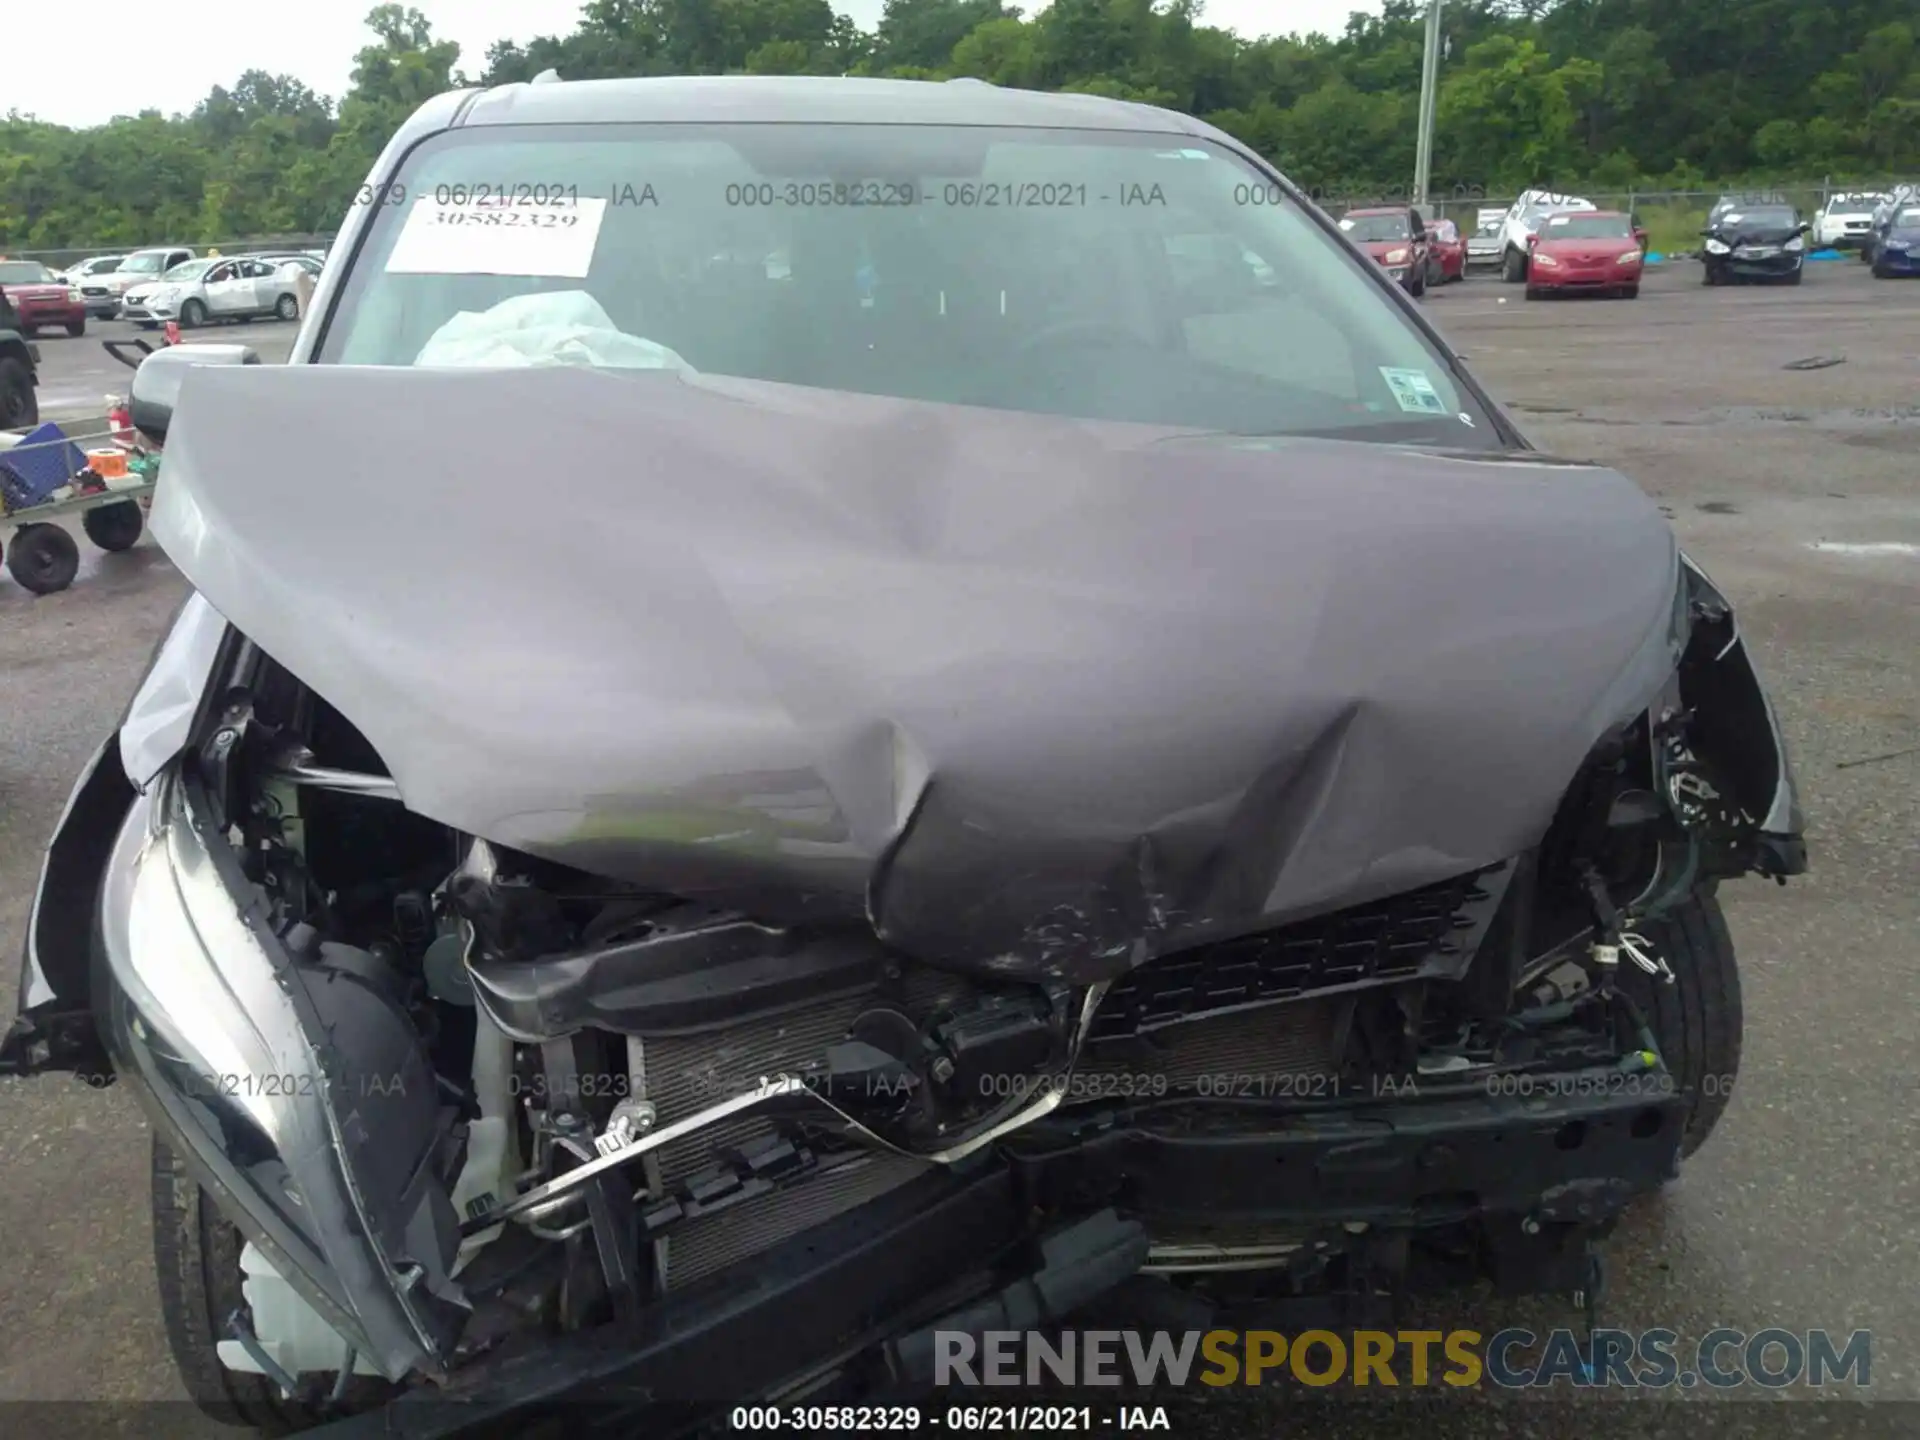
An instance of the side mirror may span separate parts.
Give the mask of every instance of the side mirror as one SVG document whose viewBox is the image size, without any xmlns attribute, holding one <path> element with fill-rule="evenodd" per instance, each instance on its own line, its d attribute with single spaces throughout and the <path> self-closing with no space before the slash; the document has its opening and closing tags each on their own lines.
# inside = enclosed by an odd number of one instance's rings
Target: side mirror
<svg viewBox="0 0 1920 1440">
<path fill-rule="evenodd" d="M 195 365 L 222 364 L 261 364 L 259 353 L 250 346 L 231 343 L 198 343 L 170 346 L 156 350 L 139 363 L 132 380 L 129 405 L 131 425 L 157 443 L 165 438 L 186 372 Z"/>
<path fill-rule="evenodd" d="M 1528 236 L 1527 245 L 1529 249 L 1535 248 L 1540 242 L 1540 236 L 1536 233 Z"/>
</svg>

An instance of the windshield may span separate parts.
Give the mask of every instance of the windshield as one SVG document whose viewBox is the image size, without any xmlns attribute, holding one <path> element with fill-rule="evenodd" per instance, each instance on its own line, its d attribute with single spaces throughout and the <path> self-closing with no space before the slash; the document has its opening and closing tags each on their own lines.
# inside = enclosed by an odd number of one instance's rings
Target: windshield
<svg viewBox="0 0 1920 1440">
<path fill-rule="evenodd" d="M 1920 227 L 1920 207 L 1907 207 L 1900 211 L 1894 223 L 1896 228 L 1913 228 Z"/>
<path fill-rule="evenodd" d="M 1576 239 L 1632 239 L 1632 230 L 1625 216 L 1582 215 L 1560 215 L 1551 218 L 1541 232 L 1543 240 Z"/>
<path fill-rule="evenodd" d="M 1797 214 L 1789 207 L 1750 207 L 1731 211 L 1722 216 L 1724 223 L 1762 227 L 1791 227 L 1797 223 Z"/>
<path fill-rule="evenodd" d="M 1407 239 L 1411 236 L 1408 216 L 1393 212 L 1391 214 L 1349 215 L 1340 221 L 1340 228 L 1358 243 L 1376 243 Z"/>
<path fill-rule="evenodd" d="M 1384 282 L 1335 242 L 1310 210 L 1231 153 L 1190 137 L 976 127 L 865 125 L 599 126 L 445 133 L 413 151 L 399 180 L 410 203 L 380 207 L 354 257 L 317 359 L 361 365 L 571 363 L 698 372 L 927 401 L 1246 434 L 1323 434 L 1493 448 L 1504 442 L 1441 351 L 1396 306 Z"/>
<path fill-rule="evenodd" d="M 9 261 L 0 263 L 0 284 L 36 284 L 52 282 L 53 277 L 46 267 L 38 262 Z"/>
<path fill-rule="evenodd" d="M 170 283 L 177 283 L 194 280 L 203 275 L 215 262 L 210 258 L 183 262 L 166 271 L 161 278 Z"/>
<path fill-rule="evenodd" d="M 91 275 L 109 272 L 118 266 L 121 257 L 106 257 L 83 261 L 75 273 L 83 275 Z"/>
<path fill-rule="evenodd" d="M 1843 213 L 1850 214 L 1865 213 L 1886 202 L 1889 197 L 1876 194 L 1860 194 L 1833 197 L 1828 206 L 1828 212 L 1835 214 Z"/>
<path fill-rule="evenodd" d="M 132 255 L 123 260 L 117 268 L 119 273 L 143 274 L 159 274 L 166 255 L 159 252 Z"/>
</svg>

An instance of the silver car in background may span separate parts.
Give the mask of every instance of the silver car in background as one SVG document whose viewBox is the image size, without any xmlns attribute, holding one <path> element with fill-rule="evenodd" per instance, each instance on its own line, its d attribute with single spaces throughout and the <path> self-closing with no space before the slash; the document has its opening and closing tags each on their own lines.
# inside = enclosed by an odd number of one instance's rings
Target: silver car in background
<svg viewBox="0 0 1920 1440">
<path fill-rule="evenodd" d="M 159 280 L 130 289 L 122 300 L 119 316 L 148 329 L 174 319 L 186 330 L 212 321 L 275 317 L 289 321 L 298 317 L 299 305 L 295 277 L 298 269 L 268 258 L 244 256 L 188 261 L 167 271 Z"/>
</svg>

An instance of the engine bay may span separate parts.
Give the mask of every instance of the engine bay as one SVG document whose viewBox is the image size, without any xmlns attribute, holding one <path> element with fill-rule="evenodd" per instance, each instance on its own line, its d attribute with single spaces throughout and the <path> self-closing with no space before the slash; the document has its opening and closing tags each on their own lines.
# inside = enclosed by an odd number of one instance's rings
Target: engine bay
<svg viewBox="0 0 1920 1440">
<path fill-rule="evenodd" d="M 1746 868 L 1740 839 L 1751 827 L 1689 747 L 1678 706 L 1651 709 L 1597 744 L 1538 849 L 1433 886 L 1151 958 L 1110 984 L 1035 983 L 933 966 L 891 948 L 860 923 L 778 923 L 596 876 L 468 836 L 407 810 L 373 747 L 341 715 L 259 651 L 245 646 L 192 765 L 273 931 L 304 973 L 373 998 L 440 1092 L 432 1182 L 444 1187 L 459 1240 L 442 1285 L 472 1307 L 460 1353 L 630 1318 L 645 1304 L 999 1141 L 1011 1158 L 1056 1153 L 1126 1128 L 1174 1136 L 1423 1098 L 1483 1096 L 1492 1080 L 1590 1067 L 1658 1069 L 1658 1050 L 1634 1000 L 1610 981 L 1623 960 L 1656 979 L 1664 963 L 1634 930 L 1708 874 Z M 1165 1214 L 1158 1223 L 1168 1253 L 1222 1249 L 1205 1217 Z M 1226 1248 L 1239 1259 L 1294 1251 L 1258 1225 Z M 1127 1203 L 1124 1177 L 1073 1203 Z"/>
</svg>

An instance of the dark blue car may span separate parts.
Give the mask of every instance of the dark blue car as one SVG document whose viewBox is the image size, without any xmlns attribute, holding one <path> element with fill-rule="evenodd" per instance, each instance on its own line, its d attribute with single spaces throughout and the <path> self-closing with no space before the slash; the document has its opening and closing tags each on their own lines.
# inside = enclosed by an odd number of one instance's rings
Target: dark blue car
<svg viewBox="0 0 1920 1440">
<path fill-rule="evenodd" d="M 1891 218 L 1875 250 L 1873 272 L 1876 277 L 1910 276 L 1920 274 L 1920 203 L 1910 202 L 1901 206 Z"/>
</svg>

